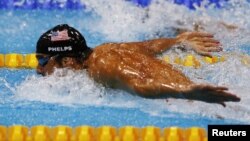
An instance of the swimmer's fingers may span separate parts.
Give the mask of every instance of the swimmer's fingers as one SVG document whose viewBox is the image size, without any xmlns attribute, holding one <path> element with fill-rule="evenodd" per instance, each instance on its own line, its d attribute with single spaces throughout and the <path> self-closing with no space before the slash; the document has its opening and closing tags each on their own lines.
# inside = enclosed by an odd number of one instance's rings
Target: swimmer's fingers
<svg viewBox="0 0 250 141">
<path fill-rule="evenodd" d="M 218 90 L 223 91 L 228 90 L 228 88 L 223 86 L 215 86 L 209 85 L 202 84 L 193 86 L 194 88 L 195 89 L 200 90 L 198 89 L 203 90 L 209 90 L 207 91 L 214 90 Z"/>
<path fill-rule="evenodd" d="M 205 42 L 206 43 L 201 42 L 203 43 L 199 42 L 199 44 L 205 47 L 215 47 L 222 48 L 220 44 L 219 43 L 215 43 Z"/>
<path fill-rule="evenodd" d="M 219 44 L 221 43 L 217 40 L 211 37 L 212 38 L 204 37 L 193 37 L 195 38 L 191 38 L 190 41 L 193 41 L 205 43 L 212 43 Z"/>
<path fill-rule="evenodd" d="M 203 56 L 212 57 L 212 56 L 213 55 L 208 52 L 200 51 L 199 54 Z"/>
<path fill-rule="evenodd" d="M 209 52 L 205 50 L 200 46 L 199 46 L 192 49 L 196 50 L 194 51 L 203 56 L 213 57 L 211 56 L 213 55 Z"/>
<path fill-rule="evenodd" d="M 213 57 L 212 56 L 211 52 L 218 52 L 222 51 L 222 48 L 220 47 L 206 47 L 202 45 L 198 44 L 199 45 L 194 45 L 191 47 L 195 50 L 194 51 L 203 56 Z"/>
<path fill-rule="evenodd" d="M 210 52 L 219 52 L 223 50 L 222 48 L 218 47 L 204 47 L 199 49 L 203 50 L 201 51 Z"/>
<path fill-rule="evenodd" d="M 224 91 L 228 90 L 228 88 L 223 86 L 217 86 L 215 87 L 217 91 L 218 90 Z M 207 89 L 213 90 L 214 88 L 214 86 L 209 86 L 211 87 Z"/>
<path fill-rule="evenodd" d="M 181 41 L 188 40 L 192 39 L 197 40 L 200 38 L 213 38 L 213 35 L 208 33 L 202 32 L 186 32 L 179 34 L 177 37 L 177 39 Z"/>
<path fill-rule="evenodd" d="M 202 42 L 195 42 L 195 44 L 200 46 L 202 48 L 211 48 L 209 47 L 216 49 L 216 50 L 219 49 L 217 50 L 222 51 L 222 49 L 223 49 L 219 43 L 215 43 L 205 42 L 206 43 Z"/>
<path fill-rule="evenodd" d="M 205 32 L 190 32 L 188 33 L 190 37 L 213 37 L 213 34 L 212 34 Z"/>
<path fill-rule="evenodd" d="M 227 91 L 228 89 L 229 88 L 219 86 L 203 85 L 197 85 L 193 87 L 193 91 L 196 95 L 197 96 L 196 98 L 207 102 L 216 103 L 220 103 L 228 101 L 232 101 L 236 102 L 240 101 L 240 98 L 236 96 L 237 95 L 231 93 Z"/>
<path fill-rule="evenodd" d="M 239 102 L 240 100 L 240 98 L 236 96 L 237 95 L 231 93 L 227 91 L 222 90 L 218 90 L 214 89 L 216 90 L 211 90 L 207 92 L 207 97 L 208 95 L 207 101 L 209 102 L 213 102 L 217 103 L 230 101 L 235 102 Z"/>
<path fill-rule="evenodd" d="M 203 48 L 211 48 L 209 47 L 217 48 L 222 50 L 223 49 L 221 45 L 218 43 L 202 42 L 195 42 L 196 45 L 198 45 Z"/>
<path fill-rule="evenodd" d="M 205 38 L 209 39 L 214 37 L 212 34 L 204 32 L 191 32 L 188 34 L 188 38 L 186 39 L 200 38 Z"/>
</svg>

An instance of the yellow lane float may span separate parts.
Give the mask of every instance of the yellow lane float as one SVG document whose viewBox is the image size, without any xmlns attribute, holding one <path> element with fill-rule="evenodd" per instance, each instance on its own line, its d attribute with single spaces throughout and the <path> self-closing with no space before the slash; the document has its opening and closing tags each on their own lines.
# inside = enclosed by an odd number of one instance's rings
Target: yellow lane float
<svg viewBox="0 0 250 141">
<path fill-rule="evenodd" d="M 8 54 L 0 54 L 0 67 L 15 68 L 28 68 L 33 69 L 37 67 L 38 63 L 37 58 L 36 60 L 36 55 L 35 53 L 29 54 L 23 54 L 12 53 Z"/>
<path fill-rule="evenodd" d="M 55 141 L 71 141 L 72 137 L 73 129 L 71 127 L 63 125 L 58 125 L 60 126 L 57 126 L 53 128 L 52 129 L 52 140 Z"/>
<path fill-rule="evenodd" d="M 0 141 L 6 141 L 7 139 L 7 127 L 3 126 L 0 125 Z"/>
<path fill-rule="evenodd" d="M 2 54 L 0 54 L 0 67 L 3 67 L 4 65 L 4 55 Z"/>
<path fill-rule="evenodd" d="M 184 141 L 185 139 L 185 130 L 181 128 L 177 127 L 171 127 L 169 128 L 165 128 L 163 132 L 163 134 L 164 138 L 168 141 Z"/>
<path fill-rule="evenodd" d="M 28 127 L 20 125 L 13 125 L 15 126 L 10 126 L 7 131 L 8 133 L 8 140 L 11 141 L 26 141 L 28 137 Z"/>
<path fill-rule="evenodd" d="M 206 140 L 206 136 L 207 136 L 206 130 L 198 127 L 194 127 L 186 129 L 186 135 L 185 133 L 186 137 L 186 141 L 202 141 Z"/>
<path fill-rule="evenodd" d="M 225 57 L 224 56 L 220 57 L 216 56 L 211 56 L 213 57 L 203 57 L 203 61 L 207 63 L 212 64 L 220 62 L 224 62 L 225 61 Z"/>
<path fill-rule="evenodd" d="M 118 139 L 116 139 L 117 133 L 116 128 L 111 126 L 100 126 L 102 127 L 98 127 L 97 130 L 97 140 L 100 141 L 114 141 Z"/>
<path fill-rule="evenodd" d="M 49 127 L 41 125 L 36 125 L 38 126 L 34 126 L 31 128 L 31 132 L 29 140 L 30 139 L 32 141 L 51 141 L 51 139 L 50 135 L 51 131 Z"/>
<path fill-rule="evenodd" d="M 37 57 L 36 59 L 36 54 L 28 54 L 26 55 L 25 56 L 25 67 L 28 68 L 36 68 L 38 64 Z"/>
<path fill-rule="evenodd" d="M 131 126 L 126 126 L 119 129 L 119 136 L 121 141 L 138 141 L 140 133 L 139 128 Z"/>
<path fill-rule="evenodd" d="M 11 68 L 18 68 L 22 67 L 24 59 L 23 56 L 24 55 L 13 53 L 9 54 L 6 54 L 5 57 L 5 66 Z"/>
<path fill-rule="evenodd" d="M 91 141 L 95 140 L 94 128 L 90 126 L 79 126 L 75 128 L 75 134 L 74 139 L 77 141 Z"/>
<path fill-rule="evenodd" d="M 161 129 L 161 128 L 153 126 L 148 126 L 140 128 L 132 126 L 125 126 L 118 128 L 111 126 L 102 126 L 98 127 L 84 126 L 78 126 L 74 128 L 67 126 L 63 125 L 59 125 L 54 127 L 50 127 L 43 125 L 39 125 L 31 127 L 30 128 L 26 126 L 18 125 L 8 126 L 10 127 L 2 126 L 0 124 L 0 141 L 207 141 L 207 133 L 206 129 L 198 127 L 181 128 L 179 127 L 169 127 Z"/>
<path fill-rule="evenodd" d="M 207 64 L 214 64 L 220 62 L 224 62 L 226 57 L 222 56 L 222 57 L 215 56 L 209 57 L 197 57 L 193 55 L 189 54 L 190 55 L 187 55 L 183 57 L 182 58 L 178 56 L 172 57 L 174 59 L 170 59 L 172 58 L 168 56 L 167 55 L 162 57 L 162 60 L 168 63 L 181 65 L 182 66 L 198 68 L 201 67 L 202 63 L 203 62 Z"/>
<path fill-rule="evenodd" d="M 183 65 L 188 67 L 192 67 L 192 66 L 196 68 L 200 67 L 201 64 L 200 63 L 193 55 L 187 55 L 184 60 Z"/>
<path fill-rule="evenodd" d="M 153 126 L 149 126 L 142 128 L 142 141 L 159 141 L 161 136 L 161 132 L 160 128 Z"/>
</svg>

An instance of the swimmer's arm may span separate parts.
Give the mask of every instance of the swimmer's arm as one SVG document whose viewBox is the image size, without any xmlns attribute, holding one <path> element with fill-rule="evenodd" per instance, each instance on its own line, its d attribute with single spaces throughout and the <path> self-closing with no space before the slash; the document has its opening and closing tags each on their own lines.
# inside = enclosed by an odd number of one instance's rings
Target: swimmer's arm
<svg viewBox="0 0 250 141">
<path fill-rule="evenodd" d="M 134 82 L 135 85 L 133 87 L 134 91 L 140 96 L 147 98 L 156 99 L 163 99 L 170 98 L 185 99 L 202 101 L 210 103 L 217 103 L 221 104 L 225 106 L 224 102 L 231 101 L 237 102 L 241 99 L 235 95 L 228 92 L 227 91 L 228 89 L 224 87 L 213 86 L 209 85 L 199 84 L 199 85 L 191 83 L 186 85 L 179 86 L 178 84 L 174 85 L 166 85 L 154 83 L 149 84 L 151 85 L 140 83 Z"/>
<path fill-rule="evenodd" d="M 133 92 L 138 95 L 142 97 L 154 99 L 161 99 L 173 97 L 178 98 L 178 97 L 182 97 L 182 89 L 179 87 L 175 87 L 178 85 L 172 85 L 172 86 L 168 84 L 163 84 L 156 81 L 152 81 L 146 82 L 149 80 L 144 80 L 136 79 L 137 78 L 130 80 L 128 83 L 129 87 L 132 91 Z"/>
<path fill-rule="evenodd" d="M 177 38 L 160 38 L 158 39 L 154 39 L 141 42 L 131 42 L 125 43 L 127 46 L 129 48 L 134 47 L 132 48 L 137 48 L 137 47 L 141 49 L 141 50 L 148 51 L 154 54 L 158 54 L 163 52 L 169 49 L 173 46 L 177 44 L 181 44 L 180 43 Z"/>
<path fill-rule="evenodd" d="M 146 41 L 139 43 L 140 45 L 141 46 L 148 49 L 149 50 L 155 54 L 158 54 L 163 52 L 169 49 L 175 45 L 182 43 L 180 42 L 182 41 L 178 40 L 178 38 L 162 38 L 158 39 L 155 39 Z"/>
<path fill-rule="evenodd" d="M 201 32 L 185 32 L 180 34 L 175 38 L 165 38 L 150 40 L 142 42 L 130 43 L 133 47 L 134 45 L 136 46 L 143 47 L 149 50 L 155 54 L 161 53 L 169 49 L 175 45 L 183 45 L 186 47 L 190 47 L 199 54 L 207 56 L 211 56 L 210 52 L 217 52 L 222 50 L 221 46 L 219 41 L 214 39 L 212 34 Z"/>
</svg>

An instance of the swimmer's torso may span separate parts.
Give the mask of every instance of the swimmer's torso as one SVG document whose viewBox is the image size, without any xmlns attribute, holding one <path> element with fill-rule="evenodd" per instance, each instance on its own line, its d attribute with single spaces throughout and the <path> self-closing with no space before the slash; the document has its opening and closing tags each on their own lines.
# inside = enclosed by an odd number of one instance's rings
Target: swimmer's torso
<svg viewBox="0 0 250 141">
<path fill-rule="evenodd" d="M 135 81 L 140 84 L 149 83 L 160 83 L 168 85 L 182 84 L 186 85 L 191 83 L 191 81 L 183 75 L 178 70 L 174 69 L 172 65 L 166 63 L 156 58 L 154 54 L 148 49 L 146 49 L 140 46 L 136 46 L 132 44 L 122 44 L 111 43 L 107 44 L 104 44 L 95 48 L 93 52 L 88 59 L 87 63 L 88 71 L 93 78 L 98 81 L 106 85 L 113 87 L 127 88 L 130 86 L 126 85 Z"/>
</svg>

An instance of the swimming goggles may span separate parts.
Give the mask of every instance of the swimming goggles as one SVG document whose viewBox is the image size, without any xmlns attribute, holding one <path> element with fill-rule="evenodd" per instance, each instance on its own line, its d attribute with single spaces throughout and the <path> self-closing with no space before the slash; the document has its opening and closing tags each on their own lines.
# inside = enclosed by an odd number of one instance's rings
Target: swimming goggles
<svg viewBox="0 0 250 141">
<path fill-rule="evenodd" d="M 45 56 L 47 57 L 42 57 L 38 59 L 39 66 L 40 65 L 44 67 L 48 62 L 51 58 L 52 57 L 54 56 Z M 57 55 L 56 54 L 56 56 L 57 56 Z"/>
<path fill-rule="evenodd" d="M 65 57 L 73 57 L 79 59 L 77 60 L 82 60 L 80 59 L 84 58 L 84 56 L 78 55 L 62 55 L 56 54 L 58 55 L 51 55 L 43 57 L 38 58 L 38 61 L 39 65 L 43 66 L 44 67 L 52 57 L 58 62 L 62 62 L 60 60 Z"/>
</svg>

